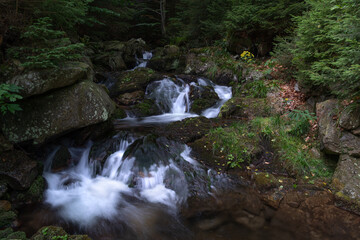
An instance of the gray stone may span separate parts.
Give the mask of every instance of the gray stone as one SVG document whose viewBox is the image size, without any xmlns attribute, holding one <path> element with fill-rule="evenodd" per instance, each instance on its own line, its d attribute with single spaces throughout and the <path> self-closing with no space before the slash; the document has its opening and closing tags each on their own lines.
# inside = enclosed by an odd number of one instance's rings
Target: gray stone
<svg viewBox="0 0 360 240">
<path fill-rule="evenodd" d="M 16 85 L 22 88 L 19 94 L 24 97 L 28 97 L 34 95 L 42 94 L 50 90 L 60 88 L 71 85 L 81 80 L 90 79 L 92 75 L 92 71 L 89 65 L 85 63 L 79 62 L 70 62 L 59 68 L 52 69 L 48 69 L 35 71 L 31 71 L 21 75 L 17 75 L 9 81 L 7 83 Z"/>
<path fill-rule="evenodd" d="M 95 124 L 108 120 L 115 108 L 113 101 L 109 97 L 105 89 L 92 82 L 82 82 L 72 86 L 38 97 L 19 102 L 23 110 L 19 111 L 15 114 L 7 114 L 1 121 L 1 127 L 4 134 L 10 141 L 16 143 L 30 140 L 34 140 L 34 144 L 42 142 L 48 138 L 64 132 Z"/>
</svg>

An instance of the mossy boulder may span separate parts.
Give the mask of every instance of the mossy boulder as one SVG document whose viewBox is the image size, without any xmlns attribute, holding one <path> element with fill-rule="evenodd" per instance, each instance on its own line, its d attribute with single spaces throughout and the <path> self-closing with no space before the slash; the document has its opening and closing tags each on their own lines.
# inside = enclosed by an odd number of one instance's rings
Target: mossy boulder
<svg viewBox="0 0 360 240">
<path fill-rule="evenodd" d="M 24 97 L 28 97 L 34 95 L 42 94 L 50 90 L 65 87 L 73 84 L 82 80 L 88 79 L 92 80 L 92 70 L 88 64 L 81 62 L 69 62 L 64 65 L 54 69 L 36 70 L 31 71 L 14 77 L 9 81 L 7 83 L 16 85 L 22 88 L 20 91 L 20 95 Z"/>
<path fill-rule="evenodd" d="M 111 97 L 115 97 L 121 94 L 138 91 L 143 91 L 145 90 L 147 85 L 151 82 L 157 80 L 161 78 L 162 77 L 153 70 L 148 68 L 138 68 L 133 71 L 129 71 L 121 73 L 117 76 L 116 75 L 117 81 L 112 88 L 111 86 L 110 93 Z"/>
<path fill-rule="evenodd" d="M 212 86 L 191 86 L 190 92 L 190 96 L 189 97 L 192 102 L 191 107 L 190 106 L 191 111 L 195 113 L 200 114 L 206 109 L 211 107 L 215 105 L 219 99 L 218 95 L 217 95 Z"/>
<path fill-rule="evenodd" d="M 132 106 L 130 110 L 131 114 L 137 117 L 145 117 L 154 115 L 158 115 L 162 113 L 160 109 L 154 100 L 150 99 L 146 99 L 140 103 L 136 104 L 137 105 Z"/>
<path fill-rule="evenodd" d="M 67 234 L 65 230 L 63 228 L 55 226 L 45 226 L 47 227 L 43 227 L 36 232 L 31 238 L 31 240 L 48 240 L 59 239 L 78 240 L 91 240 L 91 238 L 86 235 L 71 235 Z"/>
<path fill-rule="evenodd" d="M 219 117 L 224 118 L 228 118 L 249 119 L 253 119 L 256 117 L 267 117 L 271 115 L 271 108 L 268 104 L 267 100 L 262 98 L 250 98 L 238 97 L 234 97 L 225 103 L 221 108 L 220 112 Z"/>
<path fill-rule="evenodd" d="M 13 114 L 8 113 L 1 121 L 1 127 L 5 137 L 10 141 L 15 143 L 34 140 L 34 143 L 40 143 L 51 137 L 59 134 L 105 121 L 111 116 L 115 108 L 114 104 L 107 94 L 104 88 L 95 84 L 96 83 L 85 81 L 69 87 L 63 88 L 45 95 L 28 99 L 25 101 L 18 101 L 23 110 Z"/>
<path fill-rule="evenodd" d="M 180 72 L 184 69 L 185 65 L 185 58 L 181 53 L 178 46 L 173 45 L 168 45 L 163 48 L 157 48 L 154 53 L 154 56 L 150 59 L 148 63 L 148 67 L 158 71 L 168 71 L 166 72 L 173 71 Z"/>
<path fill-rule="evenodd" d="M 11 188 L 18 190 L 24 190 L 30 187 L 38 173 L 37 167 L 37 163 L 31 159 L 22 151 L 17 150 L 15 151 L 5 152 L 0 154 L 0 175 L 1 179 L 7 183 Z"/>
<path fill-rule="evenodd" d="M 39 202 L 43 199 L 43 195 L 45 188 L 45 184 L 46 184 L 45 180 L 42 176 L 38 176 L 33 182 L 30 187 L 25 194 L 26 199 L 32 201 Z"/>
</svg>

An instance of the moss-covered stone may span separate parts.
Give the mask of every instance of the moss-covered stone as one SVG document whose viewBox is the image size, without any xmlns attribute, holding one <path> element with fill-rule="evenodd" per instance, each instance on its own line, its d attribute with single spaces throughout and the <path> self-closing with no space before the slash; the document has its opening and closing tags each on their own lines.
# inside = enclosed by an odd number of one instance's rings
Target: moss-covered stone
<svg viewBox="0 0 360 240">
<path fill-rule="evenodd" d="M 108 96 L 105 90 L 101 87 L 92 82 L 85 81 L 66 88 L 61 89 L 51 93 L 19 102 L 23 110 L 13 114 L 7 114 L 1 121 L 1 127 L 5 136 L 12 142 L 21 142 L 30 140 L 34 140 L 34 143 L 39 143 L 52 136 L 68 131 L 105 121 L 110 117 L 115 108 L 114 104 Z"/>
<path fill-rule="evenodd" d="M 144 91 L 145 90 L 147 85 L 151 82 L 157 80 L 161 78 L 162 77 L 153 70 L 148 68 L 138 68 L 133 71 L 129 71 L 125 72 L 122 73 L 117 76 L 117 81 L 113 87 L 112 86 L 110 90 L 110 94 L 113 98 L 121 94 L 138 91 L 140 90 Z"/>
<path fill-rule="evenodd" d="M 156 104 L 154 100 L 150 99 L 145 99 L 144 101 L 131 107 L 131 113 L 138 117 L 144 117 L 148 116 L 161 114 L 161 112 L 159 108 Z"/>
</svg>

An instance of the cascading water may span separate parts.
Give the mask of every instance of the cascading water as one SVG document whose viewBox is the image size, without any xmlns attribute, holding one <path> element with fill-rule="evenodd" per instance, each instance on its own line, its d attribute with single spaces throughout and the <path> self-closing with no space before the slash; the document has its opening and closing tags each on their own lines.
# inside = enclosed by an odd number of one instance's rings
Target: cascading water
<svg viewBox="0 0 360 240">
<path fill-rule="evenodd" d="M 196 176 L 203 176 L 203 187 L 203 191 L 208 192 L 209 174 L 203 169 L 198 164 L 190 155 L 191 151 L 189 147 L 165 139 L 148 136 L 137 140 L 128 137 L 121 140 L 117 151 L 109 156 L 101 169 L 97 167 L 98 163 L 89 156 L 91 149 L 91 143 L 83 148 L 69 148 L 73 162 L 68 169 L 58 172 L 51 172 L 51 163 L 57 149 L 50 155 L 47 161 L 44 176 L 48 183 L 48 188 L 45 193 L 45 201 L 62 220 L 58 222 L 65 222 L 64 228 L 70 224 L 76 232 L 85 232 L 96 239 L 102 239 L 104 234 L 110 230 L 112 237 L 108 239 L 116 239 L 113 235 L 120 236 L 124 239 L 187 239 L 188 232 L 179 221 L 177 217 L 178 207 L 185 203 L 189 193 L 187 181 L 189 177 L 184 175 L 182 168 L 196 172 Z M 164 235 L 159 235 L 146 227 L 150 224 L 158 224 L 159 221 L 165 221 L 162 227 L 173 229 L 175 233 L 168 233 Z M 180 233 L 180 238 L 173 236 Z M 157 230 L 159 226 L 151 226 Z"/>
<path fill-rule="evenodd" d="M 158 107 L 164 114 L 137 119 L 136 117 L 129 117 L 118 121 L 118 123 L 135 126 L 150 123 L 164 123 L 183 120 L 183 119 L 193 117 L 198 117 L 198 114 L 192 113 L 191 108 L 191 102 L 189 97 L 190 91 L 190 85 L 196 88 L 200 88 L 208 86 L 213 87 L 220 100 L 213 106 L 203 111 L 200 115 L 210 118 L 215 118 L 219 113 L 222 105 L 232 97 L 232 92 L 231 87 L 217 85 L 208 80 L 198 78 L 197 83 L 193 82 L 189 84 L 178 78 L 176 82 L 169 78 L 165 78 L 162 80 L 149 84 L 146 91 L 146 97 L 154 100 Z"/>
<path fill-rule="evenodd" d="M 147 51 L 146 50 L 143 54 L 142 58 L 137 58 L 139 57 L 135 56 L 137 64 L 132 70 L 134 70 L 138 68 L 143 68 L 147 66 L 147 61 L 151 59 L 153 55 L 152 56 L 152 52 Z"/>
</svg>

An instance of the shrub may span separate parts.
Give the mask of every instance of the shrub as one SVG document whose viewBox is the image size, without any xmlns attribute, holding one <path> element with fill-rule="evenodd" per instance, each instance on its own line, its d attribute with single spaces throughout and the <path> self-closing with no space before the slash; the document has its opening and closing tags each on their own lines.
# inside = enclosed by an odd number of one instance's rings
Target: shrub
<svg viewBox="0 0 360 240">
<path fill-rule="evenodd" d="M 318 86 L 340 97 L 360 97 L 360 50 L 360 2 L 356 0 L 308 0 L 307 2 L 311 8 L 304 16 L 298 17 L 296 19 L 298 26 L 296 32 L 294 56 L 294 62 L 299 71 L 297 75 L 298 80 L 304 85 L 309 87 Z"/>
</svg>

